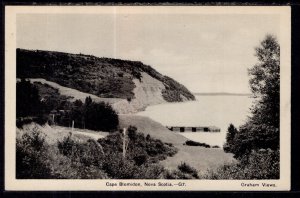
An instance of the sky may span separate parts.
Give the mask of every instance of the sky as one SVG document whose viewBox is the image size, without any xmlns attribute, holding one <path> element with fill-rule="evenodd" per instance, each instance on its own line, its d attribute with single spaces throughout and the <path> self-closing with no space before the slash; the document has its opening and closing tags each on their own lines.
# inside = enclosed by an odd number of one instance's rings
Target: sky
<svg viewBox="0 0 300 198">
<path fill-rule="evenodd" d="M 87 54 L 94 55 L 100 57 L 106 57 L 140 61 L 155 68 L 158 72 L 171 77 L 184 85 L 192 92 L 217 92 L 250 93 L 248 82 L 249 78 L 247 70 L 257 62 L 254 49 L 264 38 L 266 34 L 273 34 L 280 40 L 279 15 L 247 14 L 212 14 L 190 13 L 180 14 L 171 12 L 167 14 L 129 14 L 125 13 L 119 14 L 108 13 L 104 14 L 17 14 L 17 48 L 34 49 Z"/>
</svg>

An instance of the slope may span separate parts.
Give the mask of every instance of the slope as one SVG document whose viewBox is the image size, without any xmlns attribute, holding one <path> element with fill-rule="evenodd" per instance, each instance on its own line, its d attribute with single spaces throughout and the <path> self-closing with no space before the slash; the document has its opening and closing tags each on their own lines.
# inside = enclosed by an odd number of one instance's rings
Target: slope
<svg viewBox="0 0 300 198">
<path fill-rule="evenodd" d="M 151 67 L 140 62 L 106 58 L 99 58 L 91 55 L 73 54 L 58 52 L 35 50 L 31 50 L 17 49 L 17 78 L 42 78 L 49 81 L 57 83 L 63 86 L 79 90 L 79 91 L 95 95 L 102 98 L 118 98 L 125 99 L 129 101 L 138 97 L 134 92 L 134 88 L 137 86 L 137 82 L 142 83 L 145 76 L 145 74 L 158 81 L 162 84 L 159 89 L 159 93 L 161 94 L 164 101 L 171 102 L 178 102 L 188 100 L 195 100 L 194 95 L 189 92 L 185 87 L 174 80 L 166 76 L 164 76 Z"/>
<path fill-rule="evenodd" d="M 199 171 L 203 173 L 204 172 L 211 168 L 214 169 L 221 165 L 227 164 L 235 161 L 232 154 L 226 153 L 221 149 L 213 148 L 206 148 L 195 146 L 188 146 L 182 144 L 188 139 L 183 136 L 175 132 L 170 131 L 165 127 L 159 123 L 154 121 L 150 118 L 136 115 L 119 115 L 120 127 L 128 127 L 129 125 L 133 125 L 137 127 L 139 131 L 147 135 L 148 134 L 152 137 L 162 140 L 164 142 L 171 143 L 178 148 L 178 152 L 174 157 L 169 157 L 165 160 L 160 163 L 170 169 L 176 169 L 179 164 L 185 162 L 196 168 Z"/>
</svg>

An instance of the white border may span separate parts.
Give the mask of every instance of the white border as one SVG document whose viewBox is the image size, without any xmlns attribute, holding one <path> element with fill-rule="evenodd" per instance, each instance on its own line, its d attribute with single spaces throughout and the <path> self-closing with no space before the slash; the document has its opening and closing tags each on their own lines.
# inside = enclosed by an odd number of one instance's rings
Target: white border
<svg viewBox="0 0 300 198">
<path fill-rule="evenodd" d="M 291 105 L 291 25 L 291 9 L 287 6 L 280 6 L 274 7 L 268 6 L 243 7 L 239 6 L 229 7 L 202 7 L 196 6 L 184 7 L 178 6 L 132 7 L 124 6 L 120 7 L 106 6 L 10 6 L 6 6 L 5 9 L 5 190 L 39 191 L 50 190 L 60 191 L 64 190 L 87 191 L 99 190 L 120 191 L 141 191 L 139 190 L 148 191 L 156 190 L 165 191 L 172 191 L 176 190 L 185 191 L 225 191 L 229 190 L 242 191 L 246 190 L 249 191 L 273 191 L 290 190 L 290 173 L 291 158 L 290 153 L 291 141 L 291 115 L 290 111 Z M 16 103 L 16 15 L 22 13 L 51 13 L 55 14 L 62 13 L 74 13 L 72 14 L 87 13 L 93 14 L 100 13 L 132 13 L 136 14 L 143 13 L 170 14 L 196 13 L 207 14 L 276 14 L 280 15 L 280 41 L 281 45 L 280 92 L 280 180 L 148 180 L 146 181 L 155 183 L 162 182 L 169 182 L 173 184 L 184 182 L 185 186 L 170 187 L 166 186 L 146 187 L 110 187 L 106 186 L 106 182 L 140 182 L 142 185 L 146 180 L 103 180 L 99 179 L 83 180 L 70 180 L 66 179 L 60 180 L 47 180 L 43 179 L 35 180 L 19 180 L 15 179 L 15 151 L 16 135 L 15 131 Z M 240 183 L 258 183 L 261 187 L 242 187 Z M 261 186 L 262 182 L 269 183 L 273 183 L 277 187 L 267 188 Z"/>
</svg>

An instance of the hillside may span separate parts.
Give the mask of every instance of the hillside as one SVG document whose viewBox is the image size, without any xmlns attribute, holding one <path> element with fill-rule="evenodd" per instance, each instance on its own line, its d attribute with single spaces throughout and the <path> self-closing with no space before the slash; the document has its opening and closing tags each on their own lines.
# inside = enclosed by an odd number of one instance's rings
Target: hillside
<svg viewBox="0 0 300 198">
<path fill-rule="evenodd" d="M 174 157 L 169 157 L 160 163 L 169 169 L 176 169 L 179 164 L 183 162 L 187 163 L 198 170 L 199 172 L 204 173 L 209 169 L 214 169 L 221 165 L 228 164 L 235 162 L 233 155 L 229 153 L 225 153 L 222 149 L 214 148 L 206 148 L 194 146 L 190 146 L 184 145 L 185 141 L 188 139 L 178 133 L 173 132 L 167 129 L 166 127 L 147 117 L 135 115 L 120 115 L 119 118 L 121 128 L 126 127 L 133 125 L 137 127 L 139 131 L 146 135 L 148 134 L 152 137 L 162 140 L 164 142 L 171 143 L 178 149 L 178 153 L 173 156 Z"/>
<path fill-rule="evenodd" d="M 187 88 L 170 78 L 161 74 L 149 66 L 137 61 L 131 61 L 107 58 L 99 58 L 91 55 L 73 54 L 58 52 L 35 50 L 31 50 L 17 49 L 17 78 L 41 78 L 68 88 L 75 89 L 88 94 L 92 94 L 101 98 L 118 98 L 127 100 L 135 110 L 140 110 L 151 104 L 156 104 L 164 102 L 179 102 L 189 100 L 195 100 L 194 96 Z"/>
</svg>

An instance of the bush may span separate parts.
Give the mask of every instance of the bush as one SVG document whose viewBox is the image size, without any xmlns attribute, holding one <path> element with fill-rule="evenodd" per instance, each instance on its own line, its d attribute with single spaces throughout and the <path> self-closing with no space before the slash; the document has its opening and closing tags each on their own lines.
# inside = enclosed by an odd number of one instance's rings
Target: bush
<svg viewBox="0 0 300 198">
<path fill-rule="evenodd" d="M 102 160 L 104 154 L 102 149 L 98 142 L 94 141 L 95 140 L 90 139 L 86 142 L 82 143 L 73 139 L 71 132 L 70 135 L 64 138 L 61 142 L 59 140 L 57 146 L 61 154 L 65 155 L 66 156 L 71 159 L 72 162 L 81 164 L 85 167 L 92 166 L 100 167 L 101 165 L 101 158 Z"/>
<path fill-rule="evenodd" d="M 190 140 L 187 140 L 185 143 L 185 145 L 192 146 L 199 146 L 207 148 L 211 148 L 209 147 L 211 146 L 205 143 L 201 143 Z"/>
<path fill-rule="evenodd" d="M 41 135 L 41 132 L 35 127 L 31 133 L 27 133 L 23 135 L 21 139 L 17 139 L 16 152 L 16 179 L 40 179 L 53 178 L 51 172 L 50 163 L 47 155 L 48 151 L 48 146 L 45 141 L 45 137 Z"/>
<path fill-rule="evenodd" d="M 194 179 L 191 175 L 182 173 L 181 171 L 177 170 L 171 171 L 167 170 L 164 175 L 164 179 Z"/>
<path fill-rule="evenodd" d="M 93 140 L 89 140 L 86 142 L 80 142 L 74 138 L 71 134 L 63 139 L 64 140 L 58 142 L 57 146 L 60 154 L 68 158 L 63 160 L 67 167 L 73 167 L 75 174 L 71 177 L 82 178 L 91 178 L 92 174 L 90 170 L 99 171 L 98 175 L 105 175 L 110 178 L 117 179 L 154 179 L 161 178 L 165 170 L 161 165 L 153 164 L 163 158 L 160 156 L 167 156 L 174 152 L 170 147 L 162 143 L 162 147 L 155 155 L 151 156 L 147 153 L 146 147 L 155 147 L 155 145 L 149 145 L 156 141 L 150 137 L 147 141 L 143 134 L 136 132 L 136 127 L 131 126 L 128 130 L 128 134 L 129 142 L 126 154 L 126 158 L 123 158 L 122 151 L 123 153 L 123 141 L 121 133 L 113 133 L 104 138 L 98 140 L 97 142 Z M 59 174 L 62 179 L 65 175 L 59 173 Z M 87 170 L 87 174 L 83 172 L 79 170 Z"/>
<path fill-rule="evenodd" d="M 167 179 L 199 179 L 198 173 L 196 169 L 187 164 L 187 163 L 184 162 L 177 166 L 177 169 L 179 170 L 175 170 L 171 171 L 167 170 L 164 172 L 164 178 Z"/>
<path fill-rule="evenodd" d="M 71 133 L 55 144 L 48 145 L 41 133 L 35 129 L 30 133 L 23 135 L 22 138 L 17 140 L 17 178 L 30 178 L 34 179 L 41 178 L 45 179 L 49 178 L 64 179 L 99 179 L 103 178 L 122 179 L 156 179 L 163 178 L 165 170 L 162 166 L 155 163 L 161 160 L 176 153 L 177 149 L 158 140 L 152 139 L 149 135 L 146 139 L 144 134 L 138 133 L 135 127 L 130 127 L 129 129 L 131 135 L 128 137 L 129 141 L 128 147 L 125 158 L 123 158 L 122 151 L 123 141 L 122 134 L 117 132 L 109 135 L 105 138 L 96 141 L 92 139 L 85 141 L 76 138 Z M 150 152 L 148 152 L 151 147 L 155 148 Z"/>
<path fill-rule="evenodd" d="M 136 165 L 140 165 L 148 163 L 155 163 L 161 160 L 165 159 L 169 156 L 173 156 L 177 153 L 177 149 L 172 145 L 164 143 L 160 140 L 151 138 L 150 135 L 145 136 L 144 134 L 137 132 L 137 128 L 133 126 L 129 126 L 127 131 L 128 137 L 128 142 L 129 140 L 128 147 L 126 153 L 126 159 L 135 162 Z M 98 142 L 102 145 L 105 152 L 112 152 L 110 151 L 122 153 L 123 149 L 122 147 L 123 143 L 123 133 L 113 133 L 102 139 L 99 139 Z"/>
<path fill-rule="evenodd" d="M 215 171 L 211 170 L 203 177 L 209 179 L 279 179 L 279 151 L 266 150 L 252 151 L 248 156 L 243 158 L 238 164 L 234 164 L 226 165 L 222 166 Z"/>
<path fill-rule="evenodd" d="M 181 172 L 186 173 L 191 175 L 195 178 L 198 178 L 198 174 L 196 169 L 187 164 L 187 163 L 184 162 L 182 163 L 178 166 L 178 168 Z"/>
</svg>

